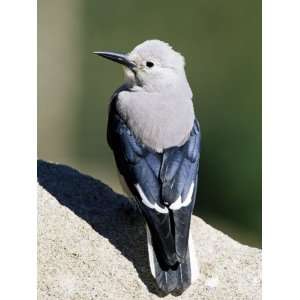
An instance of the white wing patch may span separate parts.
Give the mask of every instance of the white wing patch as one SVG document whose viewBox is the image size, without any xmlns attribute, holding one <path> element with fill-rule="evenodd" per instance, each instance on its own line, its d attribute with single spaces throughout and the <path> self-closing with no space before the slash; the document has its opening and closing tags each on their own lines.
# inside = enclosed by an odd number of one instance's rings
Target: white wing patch
<svg viewBox="0 0 300 300">
<path fill-rule="evenodd" d="M 192 201 L 192 197 L 194 189 L 194 182 L 192 182 L 192 183 L 189 190 L 187 195 L 184 201 L 183 202 L 181 196 L 178 197 L 176 201 L 171 204 L 169 208 L 173 210 L 177 210 L 183 207 L 187 207 Z M 157 204 L 158 203 L 153 204 L 148 200 L 142 189 L 139 184 L 135 184 L 135 186 L 141 197 L 143 203 L 148 207 L 155 210 L 160 213 L 168 213 L 168 209 L 166 207 L 162 207 Z"/>
<path fill-rule="evenodd" d="M 192 197 L 194 189 L 194 182 L 192 182 L 192 183 L 189 190 L 187 195 L 184 201 L 182 203 L 182 199 L 180 195 L 177 200 L 170 205 L 170 209 L 175 210 L 177 210 L 183 207 L 187 207 L 192 201 Z"/>
<path fill-rule="evenodd" d="M 182 203 L 181 196 L 179 196 L 175 202 L 174 202 L 170 205 L 170 209 L 175 210 L 180 209 L 182 205 Z"/>
<path fill-rule="evenodd" d="M 187 206 L 192 202 L 192 198 L 194 187 L 194 183 L 193 181 L 190 187 L 189 191 L 185 200 L 183 201 L 182 206 L 182 207 L 186 207 Z"/>
<path fill-rule="evenodd" d="M 135 186 L 141 197 L 143 203 L 148 207 L 157 211 L 157 212 L 165 214 L 168 213 L 168 210 L 165 206 L 164 208 L 160 207 L 157 203 L 153 204 L 148 200 L 142 189 L 139 184 L 135 184 Z"/>
</svg>

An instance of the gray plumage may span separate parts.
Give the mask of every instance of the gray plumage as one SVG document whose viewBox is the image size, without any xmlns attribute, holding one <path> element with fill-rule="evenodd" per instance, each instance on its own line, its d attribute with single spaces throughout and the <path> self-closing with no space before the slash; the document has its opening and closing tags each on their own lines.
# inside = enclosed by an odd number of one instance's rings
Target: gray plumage
<svg viewBox="0 0 300 300">
<path fill-rule="evenodd" d="M 133 93 L 129 91 L 124 91 L 119 94 L 119 100 L 117 106 L 118 111 L 138 138 L 146 145 L 160 153 L 165 149 L 175 146 L 181 146 L 186 142 L 193 125 L 194 119 L 192 101 L 179 91 L 165 91 L 161 93 L 150 93 L 142 90 Z"/>
<path fill-rule="evenodd" d="M 119 92 L 119 100 L 116 107 L 118 111 L 138 138 L 146 145 L 155 150 L 161 152 L 165 149 L 175 146 L 180 146 L 185 143 L 191 131 L 194 121 L 194 112 L 192 100 L 192 92 L 186 78 L 184 67 L 184 59 L 180 54 L 176 52 L 166 43 L 156 40 L 151 40 L 143 43 L 135 48 L 128 56 L 140 69 L 135 76 L 126 67 L 125 72 L 126 81 L 131 90 Z M 144 64 L 148 61 L 154 62 L 154 66 L 150 69 Z"/>
</svg>

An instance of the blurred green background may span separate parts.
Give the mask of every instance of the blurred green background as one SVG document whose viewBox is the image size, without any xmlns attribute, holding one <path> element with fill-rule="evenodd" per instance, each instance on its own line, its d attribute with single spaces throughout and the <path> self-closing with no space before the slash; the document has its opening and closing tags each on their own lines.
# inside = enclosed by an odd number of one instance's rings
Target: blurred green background
<svg viewBox="0 0 300 300">
<path fill-rule="evenodd" d="M 257 0 L 143 1 L 134 0 L 120 1 L 78 0 L 38 0 L 38 156 L 42 159 L 67 164 L 99 179 L 108 184 L 116 191 L 122 192 L 117 178 L 117 174 L 112 154 L 106 142 L 107 109 L 111 94 L 123 81 L 123 71 L 121 67 L 91 54 L 96 50 L 109 50 L 128 52 L 136 45 L 147 39 L 157 38 L 168 42 L 186 57 L 186 72 L 194 94 L 194 105 L 202 130 L 202 146 L 200 179 L 195 214 L 202 217 L 210 224 L 220 229 L 241 242 L 261 247 L 261 3 Z"/>
</svg>

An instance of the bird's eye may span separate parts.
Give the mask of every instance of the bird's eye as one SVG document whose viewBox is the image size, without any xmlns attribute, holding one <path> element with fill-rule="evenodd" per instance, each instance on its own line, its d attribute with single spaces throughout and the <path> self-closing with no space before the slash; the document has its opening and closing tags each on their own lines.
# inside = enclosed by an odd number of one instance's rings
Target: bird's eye
<svg viewBox="0 0 300 300">
<path fill-rule="evenodd" d="M 150 61 L 148 61 L 147 60 L 146 65 L 148 68 L 152 68 L 154 65 L 154 63 Z"/>
</svg>

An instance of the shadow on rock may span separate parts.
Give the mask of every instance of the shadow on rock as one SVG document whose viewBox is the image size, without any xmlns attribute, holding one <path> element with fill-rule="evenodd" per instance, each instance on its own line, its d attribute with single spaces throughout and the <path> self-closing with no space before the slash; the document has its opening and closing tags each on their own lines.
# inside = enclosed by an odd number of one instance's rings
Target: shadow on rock
<svg viewBox="0 0 300 300">
<path fill-rule="evenodd" d="M 101 235 L 109 240 L 128 260 L 132 262 L 138 273 L 140 278 L 145 284 L 150 292 L 162 297 L 161 291 L 157 288 L 150 271 L 148 260 L 146 234 L 141 215 L 136 215 L 134 219 L 126 213 L 126 208 L 129 204 L 127 198 L 113 192 L 111 188 L 99 181 L 89 176 L 83 174 L 67 166 L 38 160 L 37 169 L 38 181 L 41 186 L 51 194 L 63 205 L 69 208 L 78 216 L 90 224 L 93 229 Z"/>
</svg>

